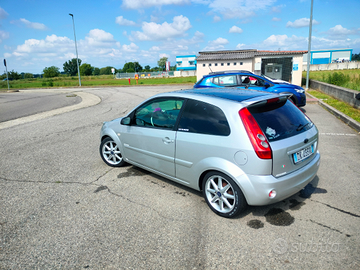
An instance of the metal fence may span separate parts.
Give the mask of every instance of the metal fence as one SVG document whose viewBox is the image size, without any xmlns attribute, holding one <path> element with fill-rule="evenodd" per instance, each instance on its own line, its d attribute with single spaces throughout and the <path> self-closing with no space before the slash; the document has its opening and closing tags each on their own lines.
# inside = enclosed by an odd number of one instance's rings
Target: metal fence
<svg viewBox="0 0 360 270">
<path fill-rule="evenodd" d="M 133 78 L 135 78 L 135 74 L 138 74 L 139 78 L 143 79 L 146 78 L 154 78 L 169 77 L 173 77 L 174 75 L 174 71 L 164 72 L 166 71 L 161 71 L 159 72 L 147 72 L 129 73 L 116 73 L 115 77 L 117 78 L 115 79 Z"/>
</svg>

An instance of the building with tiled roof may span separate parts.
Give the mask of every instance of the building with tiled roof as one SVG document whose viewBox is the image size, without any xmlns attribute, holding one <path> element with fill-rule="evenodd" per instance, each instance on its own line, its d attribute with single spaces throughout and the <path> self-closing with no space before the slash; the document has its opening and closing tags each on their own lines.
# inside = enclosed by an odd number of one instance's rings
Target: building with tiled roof
<svg viewBox="0 0 360 270">
<path fill-rule="evenodd" d="M 308 51 L 268 51 L 262 50 L 251 49 L 247 50 L 237 50 L 215 51 L 211 51 L 199 52 L 199 55 L 196 60 L 197 62 L 197 79 L 200 79 L 211 72 L 230 70 L 247 70 L 259 74 L 263 74 L 276 79 L 280 79 L 294 84 L 301 85 L 302 74 L 303 56 Z"/>
</svg>

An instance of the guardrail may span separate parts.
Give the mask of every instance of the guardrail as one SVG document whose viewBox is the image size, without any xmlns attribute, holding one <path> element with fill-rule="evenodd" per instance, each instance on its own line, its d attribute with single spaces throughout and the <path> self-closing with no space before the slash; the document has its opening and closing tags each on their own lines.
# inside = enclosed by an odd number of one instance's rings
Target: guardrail
<svg viewBox="0 0 360 270">
<path fill-rule="evenodd" d="M 310 86 L 311 89 L 318 90 L 327 94 L 337 99 L 347 103 L 352 106 L 358 109 L 360 109 L 360 102 L 357 98 L 360 92 L 342 87 L 314 80 L 309 80 Z"/>
</svg>

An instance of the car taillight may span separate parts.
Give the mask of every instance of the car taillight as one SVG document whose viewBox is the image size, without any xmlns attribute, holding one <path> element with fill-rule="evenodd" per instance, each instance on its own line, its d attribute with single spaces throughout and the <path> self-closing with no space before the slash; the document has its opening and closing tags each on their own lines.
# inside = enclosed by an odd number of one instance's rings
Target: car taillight
<svg viewBox="0 0 360 270">
<path fill-rule="evenodd" d="M 247 108 L 244 108 L 239 111 L 239 114 L 242 120 L 247 133 L 254 149 L 259 158 L 264 159 L 271 159 L 272 157 L 272 151 L 268 141 L 260 127 L 253 116 L 251 114 Z"/>
</svg>

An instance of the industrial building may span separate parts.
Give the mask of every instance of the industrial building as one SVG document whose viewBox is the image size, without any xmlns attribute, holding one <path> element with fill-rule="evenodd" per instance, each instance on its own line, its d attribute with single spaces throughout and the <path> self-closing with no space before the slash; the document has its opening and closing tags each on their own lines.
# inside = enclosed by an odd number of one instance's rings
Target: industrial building
<svg viewBox="0 0 360 270">
<path fill-rule="evenodd" d="M 310 65 L 335 63 L 346 62 L 351 61 L 352 53 L 353 49 L 333 49 L 329 50 L 312 50 L 310 53 Z M 306 65 L 307 63 L 308 54 L 306 52 L 303 57 L 303 64 Z"/>
</svg>

